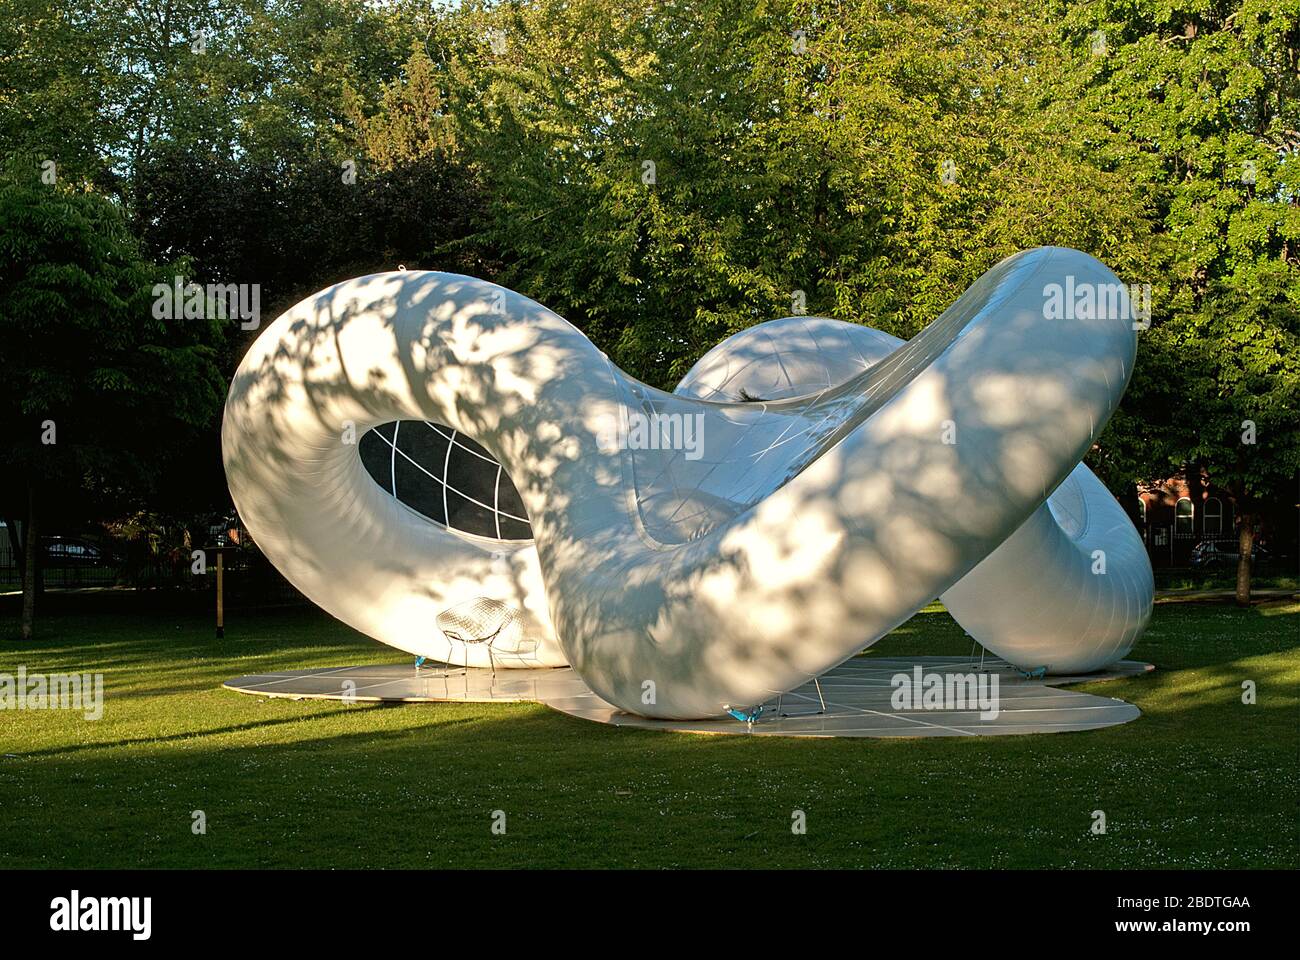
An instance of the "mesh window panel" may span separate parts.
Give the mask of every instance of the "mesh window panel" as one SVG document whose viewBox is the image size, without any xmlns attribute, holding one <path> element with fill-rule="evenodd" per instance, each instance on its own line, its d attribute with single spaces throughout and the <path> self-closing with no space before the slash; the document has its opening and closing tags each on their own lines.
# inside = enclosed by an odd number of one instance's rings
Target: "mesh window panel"
<svg viewBox="0 0 1300 960">
<path fill-rule="evenodd" d="M 419 421 L 402 421 L 383 424 L 365 433 L 358 445 L 361 462 L 374 481 L 404 504 L 432 520 L 457 531 L 491 539 L 515 541 L 531 539 L 532 535 L 524 506 L 509 476 L 481 445 L 443 425 Z"/>
</svg>

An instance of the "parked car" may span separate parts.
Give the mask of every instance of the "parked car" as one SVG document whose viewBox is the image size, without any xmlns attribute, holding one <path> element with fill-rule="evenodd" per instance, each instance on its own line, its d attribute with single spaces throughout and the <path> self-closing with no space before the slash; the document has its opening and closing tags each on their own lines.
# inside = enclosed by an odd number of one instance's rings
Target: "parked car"
<svg viewBox="0 0 1300 960">
<path fill-rule="evenodd" d="M 1195 545 L 1190 556 L 1190 564 L 1194 567 L 1206 567 L 1224 565 L 1236 565 L 1240 557 L 1238 543 L 1235 539 L 1222 541 L 1206 540 Z M 1270 560 L 1270 553 L 1256 541 L 1252 548 L 1251 560 L 1254 565 Z"/>
</svg>

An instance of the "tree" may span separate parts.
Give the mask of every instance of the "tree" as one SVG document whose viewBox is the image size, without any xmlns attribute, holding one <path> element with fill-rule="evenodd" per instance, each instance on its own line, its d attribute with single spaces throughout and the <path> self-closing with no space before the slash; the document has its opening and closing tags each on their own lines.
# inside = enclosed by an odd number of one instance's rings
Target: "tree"
<svg viewBox="0 0 1300 960">
<path fill-rule="evenodd" d="M 768 318 L 798 312 L 830 315 L 911 337 L 996 261 L 1027 246 L 1058 243 L 1094 253 L 1128 282 L 1151 282 L 1154 325 L 1141 335 L 1131 390 L 1088 460 L 1131 507 L 1134 483 L 1195 462 L 1238 496 L 1247 537 L 1252 503 L 1274 496 L 1294 471 L 1295 311 L 1300 300 L 1296 109 L 1299 75 L 1296 0 L 1201 0 L 1186 9 L 1155 0 L 852 0 L 663 0 L 473 0 L 431 9 L 426 0 L 101 0 L 0 0 L 0 150 L 56 161 L 60 182 L 89 184 L 120 201 L 146 261 L 186 260 L 196 281 L 259 284 L 265 317 L 332 281 L 398 265 L 456 270 L 502 281 L 560 311 L 634 376 L 666 388 L 722 337 Z M 152 472 L 156 496 L 205 504 L 225 493 L 209 415 L 202 481 L 182 487 L 167 471 L 196 469 L 179 455 Z M 210 344 L 228 373 L 254 331 L 227 329 Z M 73 205 L 91 201 L 46 187 L 45 200 Z M 1256 444 L 1236 442 L 1251 421 Z"/>
<path fill-rule="evenodd" d="M 526 6 L 456 11 L 431 41 L 448 68 L 451 108 L 489 195 L 489 219 L 481 237 L 507 264 L 504 280 L 569 317 L 629 373 L 668 387 L 706 350 L 730 333 L 773 317 L 808 311 L 869 324 L 907 338 L 923 328 L 996 261 L 1028 245 L 1058 243 L 1085 249 L 1126 271 L 1143 262 L 1147 232 L 1142 203 L 1124 177 L 1096 165 L 1079 134 L 1084 121 L 1041 94 L 1054 66 L 1050 33 L 1037 22 L 1032 1 L 993 8 L 964 0 L 909 4 L 693 0 L 652 5 L 622 0 L 544 1 Z"/>
<path fill-rule="evenodd" d="M 1273 269 L 1260 274 L 1252 285 L 1238 285 L 1225 280 L 1210 287 L 1200 309 L 1183 323 L 1179 332 L 1195 401 L 1200 405 L 1202 428 L 1185 454 L 1189 462 L 1204 464 L 1212 477 L 1232 494 L 1237 506 L 1238 561 L 1235 598 L 1239 604 L 1249 604 L 1256 529 L 1262 503 L 1291 489 L 1300 468 L 1300 295 L 1300 270 L 1273 263 Z"/>
<path fill-rule="evenodd" d="M 59 177 L 89 179 L 105 189 L 113 183 L 108 141 L 114 139 L 99 107 L 104 88 L 116 82 L 114 71 L 106 60 L 104 21 L 86 5 L 72 0 L 0 0 L 0 147 L 6 157 L 21 153 L 51 164 Z"/>
<path fill-rule="evenodd" d="M 1300 463 L 1300 424 L 1295 413 L 1300 395 L 1300 6 L 1268 0 L 1212 0 L 1187 8 L 1151 0 L 1102 0 L 1096 3 L 1067 3 L 1063 38 L 1074 45 L 1075 62 L 1063 91 L 1116 135 L 1097 141 L 1105 163 L 1125 172 L 1148 200 L 1156 231 L 1156 317 L 1143 346 L 1165 352 L 1165 362 L 1140 364 L 1134 392 L 1140 419 L 1128 432 L 1133 445 L 1158 437 L 1160 445 L 1148 453 L 1148 469 L 1202 467 L 1239 502 L 1237 602 L 1248 603 L 1257 505 L 1267 497 L 1290 497 Z M 1168 382 L 1153 384 L 1152 372 Z"/>
<path fill-rule="evenodd" d="M 116 205 L 94 193 L 40 182 L 35 161 L 11 164 L 0 177 L 0 342 L 4 343 L 3 377 L 0 381 L 0 429 L 7 468 L 0 483 L 0 513 L 12 531 L 23 517 L 23 638 L 32 636 L 40 559 L 40 534 L 46 518 L 89 519 L 143 500 L 155 487 L 160 465 L 199 427 L 215 418 L 224 394 L 224 381 L 214 361 L 226 324 L 215 315 L 156 317 L 154 284 L 171 282 L 171 274 L 144 260 Z"/>
</svg>

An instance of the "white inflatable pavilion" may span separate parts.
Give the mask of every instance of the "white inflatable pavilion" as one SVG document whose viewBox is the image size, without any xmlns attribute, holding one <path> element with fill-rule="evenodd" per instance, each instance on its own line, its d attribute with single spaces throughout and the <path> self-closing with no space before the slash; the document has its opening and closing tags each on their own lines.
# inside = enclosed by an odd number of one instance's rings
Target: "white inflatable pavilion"
<svg viewBox="0 0 1300 960">
<path fill-rule="evenodd" d="M 1148 557 L 1132 523 L 1081 460 L 1113 413 L 1132 373 L 1136 337 L 1117 277 L 1097 260 L 1071 249 L 1040 248 L 1013 256 L 989 271 L 922 333 L 905 343 L 878 331 L 829 319 L 794 317 L 759 324 L 726 340 L 703 357 L 671 394 L 628 377 L 566 320 L 526 297 L 469 276 L 407 271 L 362 277 L 329 288 L 297 304 L 265 330 L 244 358 L 232 384 L 223 425 L 223 455 L 234 503 L 261 550 L 292 583 L 323 609 L 377 640 L 434 661 L 493 668 L 571 665 L 598 696 L 629 713 L 686 720 L 752 707 L 815 678 L 876 641 L 937 597 L 982 646 L 1024 670 L 1074 674 L 1098 669 L 1125 655 L 1148 621 L 1154 590 Z"/>
</svg>

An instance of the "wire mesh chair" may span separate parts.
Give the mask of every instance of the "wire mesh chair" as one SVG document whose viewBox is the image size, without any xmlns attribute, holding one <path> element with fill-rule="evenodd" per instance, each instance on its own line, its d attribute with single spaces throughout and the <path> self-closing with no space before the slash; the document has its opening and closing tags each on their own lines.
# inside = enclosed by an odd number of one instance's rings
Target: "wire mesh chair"
<svg viewBox="0 0 1300 960">
<path fill-rule="evenodd" d="M 522 636 L 522 619 L 518 610 L 500 601 L 479 597 L 456 605 L 440 613 L 437 618 L 437 626 L 450 641 L 460 643 L 465 647 L 464 666 L 468 668 L 468 652 L 470 645 L 482 643 L 486 645 L 493 677 L 495 673 L 494 645 L 502 645 L 508 649 L 518 649 Z"/>
</svg>

